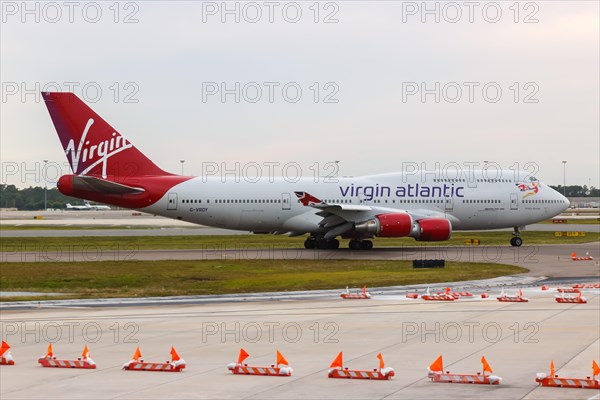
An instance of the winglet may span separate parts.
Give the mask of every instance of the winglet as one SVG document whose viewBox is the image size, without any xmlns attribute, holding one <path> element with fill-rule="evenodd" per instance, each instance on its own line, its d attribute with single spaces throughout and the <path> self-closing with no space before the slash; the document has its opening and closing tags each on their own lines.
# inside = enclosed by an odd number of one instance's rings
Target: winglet
<svg viewBox="0 0 600 400">
<path fill-rule="evenodd" d="M 325 205 L 325 203 L 319 199 L 313 196 L 306 192 L 294 192 L 300 201 L 304 206 L 314 206 Z"/>
</svg>

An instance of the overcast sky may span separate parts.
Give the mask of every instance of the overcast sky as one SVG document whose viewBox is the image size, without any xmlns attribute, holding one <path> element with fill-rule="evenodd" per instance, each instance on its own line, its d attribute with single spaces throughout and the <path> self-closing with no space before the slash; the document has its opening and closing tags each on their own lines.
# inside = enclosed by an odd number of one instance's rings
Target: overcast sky
<svg viewBox="0 0 600 400">
<path fill-rule="evenodd" d="M 567 184 L 591 184 L 597 187 L 600 179 L 599 72 L 599 2 L 590 1 L 485 2 L 427 3 L 427 14 L 422 2 L 363 1 L 243 3 L 227 2 L 228 14 L 220 2 L 143 2 L 78 2 L 70 9 L 62 3 L 26 3 L 2 2 L 1 47 L 2 97 L 0 155 L 2 163 L 2 182 L 22 186 L 42 184 L 41 159 L 62 165 L 66 159 L 42 99 L 32 92 L 38 89 L 69 90 L 69 86 L 93 108 L 162 168 L 179 174 L 183 159 L 186 174 L 200 175 L 210 162 L 233 168 L 235 163 L 299 163 L 305 175 L 312 175 L 311 165 L 317 162 L 323 175 L 326 162 L 340 161 L 340 175 L 362 175 L 402 170 L 406 163 L 419 163 L 430 169 L 441 164 L 491 161 L 506 169 L 531 163 L 537 166 L 537 177 L 549 184 L 563 184 L 563 160 L 567 160 Z"/>
</svg>

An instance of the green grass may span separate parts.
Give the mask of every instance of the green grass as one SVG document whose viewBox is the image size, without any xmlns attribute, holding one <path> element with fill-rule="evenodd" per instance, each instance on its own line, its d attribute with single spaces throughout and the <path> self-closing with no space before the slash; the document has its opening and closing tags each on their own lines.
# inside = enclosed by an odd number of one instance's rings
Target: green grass
<svg viewBox="0 0 600 400">
<path fill-rule="evenodd" d="M 212 261 L 114 261 L 97 262 L 3 263 L 0 268 L 0 291 L 22 291 L 64 293 L 60 298 L 90 298 L 201 295 L 273 291 L 285 291 L 327 289 L 368 286 L 372 287 L 482 279 L 527 272 L 524 268 L 502 264 L 480 263 L 448 262 L 443 269 L 413 269 L 411 261 L 347 260 L 253 260 L 231 261 L 216 260 Z M 34 300 L 58 297 L 40 296 L 36 297 L 2 298 L 1 301 L 16 300 Z"/>
<path fill-rule="evenodd" d="M 77 251 L 95 250 L 99 249 L 108 251 L 119 250 L 128 251 L 166 249 L 241 249 L 264 248 L 303 248 L 303 243 L 306 236 L 291 238 L 286 236 L 272 235 L 232 235 L 220 236 L 197 235 L 193 236 L 147 236 L 103 237 L 83 236 L 75 239 L 66 237 L 48 237 L 18 238 L 7 237 L 2 239 L 1 251 L 8 252 L 24 251 L 29 252 L 42 251 L 46 252 L 70 250 Z M 398 246 L 447 246 L 465 245 L 465 240 L 473 238 L 480 239 L 480 245 L 508 245 L 511 236 L 511 232 L 455 232 L 449 242 L 418 242 L 411 238 L 374 238 L 375 247 Z M 525 245 L 586 243 L 600 240 L 600 233 L 587 233 L 585 237 L 555 237 L 553 232 L 525 231 L 522 235 Z M 341 247 L 347 247 L 347 240 L 342 240 Z"/>
</svg>

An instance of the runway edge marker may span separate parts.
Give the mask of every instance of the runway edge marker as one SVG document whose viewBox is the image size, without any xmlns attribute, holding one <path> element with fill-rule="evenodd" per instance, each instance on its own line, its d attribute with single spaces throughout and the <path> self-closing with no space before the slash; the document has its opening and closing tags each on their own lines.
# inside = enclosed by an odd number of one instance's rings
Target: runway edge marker
<svg viewBox="0 0 600 400">
<path fill-rule="evenodd" d="M 292 376 L 293 369 L 289 365 L 289 363 L 278 349 L 276 353 L 276 363 L 268 367 L 258 366 L 250 366 L 247 364 L 243 364 L 243 361 L 250 356 L 243 348 L 241 348 L 239 354 L 237 362 L 228 364 L 227 367 L 234 375 L 249 375 L 272 376 Z M 280 365 L 284 365 L 281 368 Z"/>
<path fill-rule="evenodd" d="M 141 371 L 173 372 L 181 372 L 186 367 L 186 363 L 184 359 L 182 359 L 176 351 L 174 347 L 171 347 L 171 361 L 162 362 L 146 362 L 142 359 L 142 355 L 139 347 L 137 347 L 131 360 L 123 365 L 122 370 Z"/>
<path fill-rule="evenodd" d="M 85 345 L 81 356 L 75 360 L 59 359 L 53 355 L 53 351 L 52 344 L 49 343 L 46 355 L 38 359 L 38 363 L 43 367 L 54 368 L 65 368 L 88 369 L 96 369 L 96 365 L 92 358 L 90 357 L 90 353 L 87 345 Z"/>
<path fill-rule="evenodd" d="M 600 389 L 600 382 L 598 377 L 600 374 L 600 368 L 595 360 L 592 360 L 592 377 L 580 378 L 568 378 L 560 377 L 555 374 L 554 365 L 553 361 L 550 362 L 550 371 L 549 376 L 544 373 L 538 373 L 535 380 L 540 386 L 551 387 L 576 388 L 595 389 Z"/>
<path fill-rule="evenodd" d="M 381 352 L 376 356 L 379 360 L 379 368 L 371 370 L 352 370 L 343 367 L 343 354 L 341 351 L 331 364 L 328 373 L 328 378 L 347 379 L 385 380 L 390 380 L 395 374 L 394 368 L 386 367 Z"/>
<path fill-rule="evenodd" d="M 482 369 L 484 371 L 473 374 L 467 374 L 451 373 L 448 371 L 444 372 L 442 354 L 428 367 L 428 376 L 432 382 L 447 383 L 476 384 L 483 384 L 498 385 L 502 382 L 502 378 L 494 375 L 492 375 L 493 371 L 484 356 L 481 357 Z"/>
</svg>

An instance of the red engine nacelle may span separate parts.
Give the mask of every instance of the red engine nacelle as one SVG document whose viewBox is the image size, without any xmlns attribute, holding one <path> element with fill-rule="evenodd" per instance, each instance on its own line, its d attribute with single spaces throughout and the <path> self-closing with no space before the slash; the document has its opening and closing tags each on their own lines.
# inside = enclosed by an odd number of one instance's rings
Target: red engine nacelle
<svg viewBox="0 0 600 400">
<path fill-rule="evenodd" d="M 406 213 L 390 213 L 378 215 L 373 219 L 358 223 L 355 226 L 355 231 L 362 234 L 384 237 L 402 237 L 409 236 L 411 232 L 413 223 L 412 217 Z"/>
<path fill-rule="evenodd" d="M 452 230 L 451 224 L 449 220 L 442 218 L 428 218 L 419 220 L 415 223 L 416 231 L 414 236 L 417 241 L 445 241 L 450 238 Z"/>
</svg>

